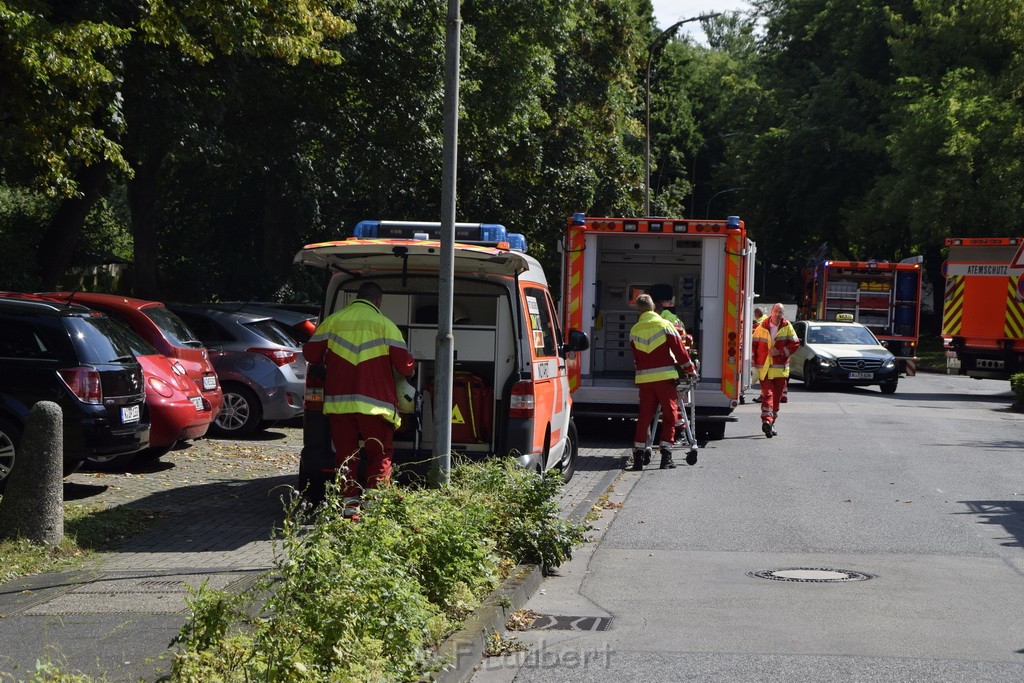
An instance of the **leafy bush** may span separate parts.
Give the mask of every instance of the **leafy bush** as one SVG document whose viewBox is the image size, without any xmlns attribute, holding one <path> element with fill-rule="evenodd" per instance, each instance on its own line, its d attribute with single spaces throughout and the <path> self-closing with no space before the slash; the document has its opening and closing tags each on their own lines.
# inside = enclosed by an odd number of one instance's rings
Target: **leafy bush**
<svg viewBox="0 0 1024 683">
<path fill-rule="evenodd" d="M 561 518 L 555 498 L 562 483 L 559 478 L 542 478 L 510 461 L 495 460 L 457 466 L 450 485 L 440 489 L 409 489 L 397 487 L 366 492 L 358 524 L 344 517 L 344 503 L 337 486 L 330 486 L 326 499 L 310 520 L 304 517 L 298 497 L 292 499 L 281 534 L 274 570 L 241 596 L 199 587 L 190 601 L 191 617 L 175 641 L 183 646 L 173 665 L 174 681 L 340 681 L 415 680 L 427 672 L 433 650 L 499 581 L 503 571 L 521 562 L 540 562 L 551 568 L 570 558 L 572 547 L 584 539 L 585 527 Z"/>
<path fill-rule="evenodd" d="M 1010 384 L 1015 396 L 1015 400 L 1013 406 L 1014 409 L 1024 411 L 1024 373 L 1016 373 L 1010 377 Z"/>
</svg>

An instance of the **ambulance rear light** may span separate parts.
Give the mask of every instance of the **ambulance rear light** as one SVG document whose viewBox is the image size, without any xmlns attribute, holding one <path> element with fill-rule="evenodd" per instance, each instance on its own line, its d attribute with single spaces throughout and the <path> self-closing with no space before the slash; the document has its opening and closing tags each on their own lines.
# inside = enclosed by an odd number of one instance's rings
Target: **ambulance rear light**
<svg viewBox="0 0 1024 683">
<path fill-rule="evenodd" d="M 441 224 L 437 222 L 393 221 L 360 221 L 354 228 L 353 235 L 358 238 L 371 239 L 422 239 L 422 234 L 428 235 L 430 239 L 441 239 Z M 462 242 L 481 242 L 494 243 L 510 241 L 507 229 L 499 224 L 467 223 L 454 223 L 455 241 Z"/>
<path fill-rule="evenodd" d="M 530 418 L 534 417 L 535 407 L 534 384 L 532 380 L 517 382 L 512 388 L 510 397 L 509 418 Z"/>
</svg>

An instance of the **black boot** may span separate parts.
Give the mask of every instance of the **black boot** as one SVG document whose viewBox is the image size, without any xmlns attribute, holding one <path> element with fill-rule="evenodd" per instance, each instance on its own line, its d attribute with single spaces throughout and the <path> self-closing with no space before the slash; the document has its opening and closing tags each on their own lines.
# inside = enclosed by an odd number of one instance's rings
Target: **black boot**
<svg viewBox="0 0 1024 683">
<path fill-rule="evenodd" d="M 660 452 L 661 456 L 660 469 L 671 469 L 676 468 L 676 464 L 672 461 L 672 452 L 667 448 L 661 448 Z"/>
<path fill-rule="evenodd" d="M 633 453 L 633 461 L 632 468 L 630 468 L 634 471 L 643 471 L 645 453 L 643 449 L 635 449 Z"/>
</svg>

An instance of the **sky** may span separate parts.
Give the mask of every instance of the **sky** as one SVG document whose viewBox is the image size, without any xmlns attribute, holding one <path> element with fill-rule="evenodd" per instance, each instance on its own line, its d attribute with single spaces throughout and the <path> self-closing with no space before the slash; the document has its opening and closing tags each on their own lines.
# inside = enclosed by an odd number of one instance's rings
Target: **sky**
<svg viewBox="0 0 1024 683">
<path fill-rule="evenodd" d="M 659 27 L 663 29 L 667 28 L 677 21 L 715 12 L 745 10 L 750 8 L 744 0 L 652 0 L 654 11 Z M 689 33 L 698 38 L 704 37 L 699 22 L 693 22 L 682 26 L 681 30 Z"/>
</svg>

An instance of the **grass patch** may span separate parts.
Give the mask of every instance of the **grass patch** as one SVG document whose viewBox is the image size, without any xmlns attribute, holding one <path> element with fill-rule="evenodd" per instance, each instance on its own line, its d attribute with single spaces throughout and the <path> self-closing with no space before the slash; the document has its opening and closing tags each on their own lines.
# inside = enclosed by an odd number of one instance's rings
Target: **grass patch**
<svg viewBox="0 0 1024 683">
<path fill-rule="evenodd" d="M 4 558 L 0 573 L 0 583 L 26 575 L 71 569 L 98 554 L 116 549 L 125 539 L 138 534 L 151 527 L 156 514 L 121 506 L 112 508 L 74 504 L 65 504 L 65 534 L 61 544 L 54 546 L 35 545 L 25 540 L 0 540 L 0 557 Z"/>
</svg>

